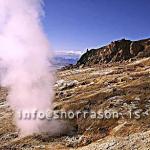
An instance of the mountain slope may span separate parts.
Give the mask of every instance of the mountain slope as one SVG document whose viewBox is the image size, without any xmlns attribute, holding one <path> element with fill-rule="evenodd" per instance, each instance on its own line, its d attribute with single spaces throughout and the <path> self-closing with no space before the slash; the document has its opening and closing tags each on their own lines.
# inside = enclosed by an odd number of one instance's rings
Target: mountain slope
<svg viewBox="0 0 150 150">
<path fill-rule="evenodd" d="M 92 49 L 83 54 L 77 63 L 77 66 L 83 65 L 85 66 L 89 66 L 97 64 L 113 62 L 128 60 L 128 59 L 136 57 L 140 58 L 145 57 L 149 57 L 150 55 L 150 38 L 146 39 L 137 41 L 133 41 L 127 40 L 124 39 L 112 42 L 111 43 L 111 44 L 105 46 L 97 49 Z"/>
</svg>

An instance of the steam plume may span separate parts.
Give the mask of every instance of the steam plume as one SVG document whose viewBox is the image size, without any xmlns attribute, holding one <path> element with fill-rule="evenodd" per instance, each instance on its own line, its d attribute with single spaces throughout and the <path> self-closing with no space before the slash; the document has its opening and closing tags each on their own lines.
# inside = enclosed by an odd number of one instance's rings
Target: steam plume
<svg viewBox="0 0 150 150">
<path fill-rule="evenodd" d="M 53 82 L 53 78 L 49 71 L 49 64 L 48 59 L 50 55 L 49 46 L 48 42 L 41 26 L 41 18 L 44 14 L 42 8 L 43 0 L 0 0 L 0 62 L 3 67 L 7 68 L 5 75 L 2 80 L 2 85 L 9 87 L 8 101 L 13 110 L 17 111 L 22 110 L 31 111 L 35 109 L 42 110 L 46 110 L 52 107 L 53 92 L 52 87 Z M 16 123 L 22 134 L 25 135 L 31 134 L 35 132 L 39 132 L 39 128 L 44 124 L 44 121 L 32 120 L 20 120 L 16 119 L 17 123 Z"/>
</svg>

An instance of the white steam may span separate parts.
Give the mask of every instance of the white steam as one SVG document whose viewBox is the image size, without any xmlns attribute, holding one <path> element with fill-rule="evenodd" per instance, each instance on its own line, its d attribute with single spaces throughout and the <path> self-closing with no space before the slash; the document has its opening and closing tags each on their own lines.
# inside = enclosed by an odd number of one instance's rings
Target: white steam
<svg viewBox="0 0 150 150">
<path fill-rule="evenodd" d="M 52 74 L 50 74 L 49 67 L 49 63 L 48 58 L 50 57 L 49 44 L 43 31 L 40 20 L 43 14 L 42 5 L 41 5 L 43 1 L 39 0 L 0 0 L 0 62 L 3 67 L 7 68 L 5 75 L 2 80 L 2 85 L 8 87 L 9 89 L 8 101 L 13 110 L 16 112 L 19 110 L 25 110 L 30 112 L 35 109 L 42 110 L 46 110 L 52 108 L 53 90 L 52 91 L 53 79 Z M 20 120 L 16 119 L 17 125 L 20 130 L 22 135 L 26 135 L 31 134 L 35 132 L 39 132 L 45 122 L 37 120 Z M 52 130 L 46 128 L 43 130 Z M 48 126 L 47 124 L 43 126 Z"/>
</svg>

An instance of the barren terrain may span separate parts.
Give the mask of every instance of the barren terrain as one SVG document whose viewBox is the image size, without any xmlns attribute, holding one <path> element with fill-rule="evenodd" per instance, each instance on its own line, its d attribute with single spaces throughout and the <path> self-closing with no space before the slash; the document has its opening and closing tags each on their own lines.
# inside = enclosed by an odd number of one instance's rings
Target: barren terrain
<svg viewBox="0 0 150 150">
<path fill-rule="evenodd" d="M 150 119 L 149 115 L 150 105 L 150 57 L 141 59 L 131 60 L 120 63 L 119 62 L 100 65 L 93 67 L 89 67 L 59 71 L 57 73 L 57 81 L 54 87 L 56 94 L 54 102 L 54 110 L 73 111 L 84 111 L 88 112 L 101 110 L 103 112 L 107 110 L 121 114 L 118 118 L 92 118 L 88 114 L 85 119 L 81 113 L 78 118 L 74 117 L 73 119 L 65 119 L 74 127 L 75 131 L 70 135 L 64 135 L 55 137 L 40 135 L 35 135 L 22 138 L 18 137 L 18 133 L 12 119 L 13 117 L 13 113 L 6 100 L 7 92 L 5 88 L 1 88 L 0 93 L 0 150 L 21 149 L 53 149 L 60 150 L 71 149 L 86 150 L 125 149 L 123 150 L 131 149 L 148 150 L 150 146 Z M 129 112 L 133 112 L 131 117 Z M 136 117 L 136 112 L 140 116 Z"/>
</svg>

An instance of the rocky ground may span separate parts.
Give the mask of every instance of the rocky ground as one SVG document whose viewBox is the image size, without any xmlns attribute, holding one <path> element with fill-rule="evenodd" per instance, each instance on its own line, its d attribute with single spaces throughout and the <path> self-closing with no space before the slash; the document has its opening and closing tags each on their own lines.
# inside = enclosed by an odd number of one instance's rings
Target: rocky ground
<svg viewBox="0 0 150 150">
<path fill-rule="evenodd" d="M 64 119 L 71 124 L 76 130 L 73 134 L 54 137 L 39 135 L 34 135 L 22 138 L 18 137 L 18 133 L 12 119 L 13 114 L 12 111 L 8 105 L 6 100 L 7 92 L 5 88 L 1 88 L 0 93 L 0 150 L 21 149 L 48 149 L 65 150 L 69 149 L 86 150 L 121 150 L 119 149 L 128 150 L 133 149 L 148 150 L 150 146 L 150 73 L 150 57 L 146 58 L 124 61 L 123 63 L 118 62 L 105 64 L 92 67 L 76 68 L 57 72 L 57 81 L 54 88 L 56 92 L 54 103 L 54 110 L 69 111 L 76 111 L 87 112 L 86 117 L 82 114 L 71 119 L 68 118 Z M 100 112 L 103 114 L 101 117 L 96 114 L 91 116 L 91 112 Z M 115 114 L 115 117 L 112 115 Z"/>
</svg>

